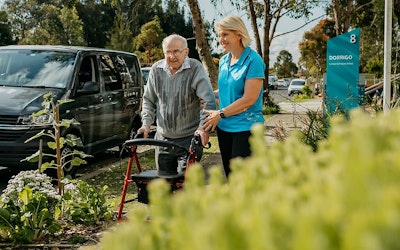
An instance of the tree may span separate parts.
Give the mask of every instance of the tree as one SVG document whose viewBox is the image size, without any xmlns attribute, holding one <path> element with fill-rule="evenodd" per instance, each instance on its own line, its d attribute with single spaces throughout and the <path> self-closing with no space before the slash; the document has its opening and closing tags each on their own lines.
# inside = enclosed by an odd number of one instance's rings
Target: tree
<svg viewBox="0 0 400 250">
<path fill-rule="evenodd" d="M 107 46 L 106 45 L 111 39 L 111 35 L 110 33 L 115 24 L 116 15 L 120 12 L 113 7 L 112 7 L 110 3 L 104 3 L 103 1 L 91 0 L 86 0 L 84 1 L 79 1 L 76 3 L 76 7 L 79 16 L 83 23 L 83 33 L 84 39 L 89 47 L 98 47 L 102 48 Z"/>
<path fill-rule="evenodd" d="M 52 3 L 48 3 L 45 1 L 41 3 L 30 0 L 25 1 L 21 0 L 8 0 L 6 3 L 8 13 L 12 13 L 10 16 L 11 29 L 18 40 L 18 44 L 52 44 L 75 45 L 85 45 L 82 35 L 82 21 L 80 20 L 74 5 L 64 5 L 57 1 L 52 1 Z"/>
<path fill-rule="evenodd" d="M 114 24 L 111 31 L 110 39 L 106 46 L 106 47 L 110 49 L 114 49 L 123 51 L 134 52 L 133 43 L 133 32 L 131 31 L 130 26 L 132 19 L 123 11 L 121 6 L 117 6 L 117 13 L 114 19 Z"/>
<path fill-rule="evenodd" d="M 334 27 L 335 24 L 333 20 L 329 19 L 323 19 L 314 27 L 311 30 L 304 33 L 303 38 L 299 45 L 300 55 L 301 53 L 300 61 L 304 62 L 304 66 L 311 72 L 314 77 L 320 78 L 326 70 L 326 57 L 327 41 L 336 35 Z"/>
<path fill-rule="evenodd" d="M 332 0 L 332 3 L 330 7 L 331 12 L 335 21 L 335 31 L 337 35 L 340 35 L 347 32 L 354 22 L 356 16 L 360 14 L 363 9 L 370 5 L 374 4 L 378 0 L 356 0 L 358 1 L 350 0 Z"/>
<path fill-rule="evenodd" d="M 160 23 L 160 21 L 157 16 L 154 20 L 149 22 L 142 26 L 141 31 L 139 35 L 135 37 L 134 42 L 135 53 L 139 56 L 141 62 L 148 64 L 154 63 L 154 62 L 163 58 L 163 51 L 161 45 L 162 41 L 166 36 L 162 29 Z"/>
<path fill-rule="evenodd" d="M 207 42 L 204 24 L 203 19 L 201 15 L 197 0 L 186 0 L 189 6 L 192 14 L 193 22 L 193 26 L 196 42 L 196 47 L 203 65 L 208 73 L 213 87 L 215 90 L 217 87 L 217 77 L 218 73 L 217 68 L 214 62 Z"/>
<path fill-rule="evenodd" d="M 274 64 L 274 68 L 279 78 L 292 77 L 293 73 L 297 72 L 297 67 L 296 65 L 293 61 L 292 55 L 286 50 L 281 50 Z"/>
<path fill-rule="evenodd" d="M 397 23 L 400 28 L 400 0 L 393 0 L 393 6 L 394 12 L 397 18 Z"/>
<path fill-rule="evenodd" d="M 6 12 L 4 11 L 0 11 L 0 46 L 12 44 L 13 43 L 12 34 L 10 28 L 8 24 L 8 16 Z"/>
<path fill-rule="evenodd" d="M 72 45 L 86 45 L 86 43 L 83 36 L 83 23 L 80 19 L 78 15 L 78 13 L 75 7 L 75 6 L 71 7 L 64 7 L 61 9 L 61 13 L 59 17 L 62 25 L 62 29 L 65 31 L 60 33 L 63 35 L 63 39 L 61 40 L 61 44 Z"/>
</svg>

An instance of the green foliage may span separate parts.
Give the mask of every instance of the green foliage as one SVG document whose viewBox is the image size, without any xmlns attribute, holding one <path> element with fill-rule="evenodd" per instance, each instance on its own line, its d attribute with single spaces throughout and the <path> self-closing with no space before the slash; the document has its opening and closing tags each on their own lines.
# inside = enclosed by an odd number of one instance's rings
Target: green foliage
<svg viewBox="0 0 400 250">
<path fill-rule="evenodd" d="M 322 141 L 328 138 L 329 126 L 329 121 L 328 117 L 323 115 L 321 112 L 317 112 L 309 110 L 307 113 L 307 118 L 302 121 L 303 125 L 300 131 L 301 135 L 300 137 L 303 142 L 307 145 L 311 146 L 314 153 L 318 150 L 318 144 Z"/>
<path fill-rule="evenodd" d="M 147 207 L 137 207 L 129 213 L 128 222 L 120 224 L 116 229 L 105 235 L 101 242 L 102 249 L 219 249 L 336 249 L 400 249 L 398 234 L 400 230 L 400 160 L 397 153 L 400 143 L 400 112 L 398 111 L 372 118 L 358 109 L 350 113 L 351 119 L 333 118 L 329 139 L 322 142 L 317 155 L 299 139 L 298 134 L 293 134 L 284 143 L 276 142 L 268 149 L 265 145 L 264 130 L 262 126 L 254 127 L 251 141 L 253 156 L 246 159 L 236 159 L 232 161 L 232 172 L 228 183 L 224 181 L 220 168 L 211 168 L 209 184 L 205 186 L 201 173 L 201 167 L 197 165 L 191 168 L 187 177 L 185 189 L 171 196 L 168 191 L 168 185 L 160 179 L 149 185 L 151 206 Z"/>
<path fill-rule="evenodd" d="M 8 16 L 6 11 L 0 10 L 0 35 L 1 33 L 0 40 L 0 46 L 12 44 L 13 42 L 12 34 L 11 31 L 10 27 L 8 23 Z"/>
<path fill-rule="evenodd" d="M 39 173 L 38 169 L 30 171 L 22 171 L 17 175 L 10 179 L 9 183 L 1 196 L 0 217 L 0 237 L 16 243 L 29 243 L 40 240 L 47 235 L 55 233 L 61 230 L 61 226 L 56 219 L 59 214 L 57 206 L 60 201 L 60 197 L 54 188 L 51 184 L 51 180 L 47 175 Z"/>
<path fill-rule="evenodd" d="M 114 23 L 111 32 L 110 41 L 107 42 L 107 48 L 112 49 L 124 51 L 133 52 L 134 50 L 132 43 L 133 43 L 133 34 L 131 30 L 130 29 L 130 16 L 123 13 L 123 11 L 120 6 L 119 8 L 118 6 L 117 11 L 117 12 L 114 18 Z"/>
<path fill-rule="evenodd" d="M 274 102 L 273 98 L 269 95 L 267 99 L 266 97 L 264 104 L 263 109 L 262 111 L 264 115 L 274 114 L 278 114 L 280 112 L 280 108 L 279 105 Z"/>
<path fill-rule="evenodd" d="M 309 99 L 314 98 L 314 94 L 312 89 L 311 89 L 309 84 L 307 82 L 302 89 L 301 92 L 302 93 L 296 93 L 294 96 L 294 98 L 295 100 L 300 99 Z"/>
<path fill-rule="evenodd" d="M 113 204 L 107 204 L 104 193 L 108 187 L 104 185 L 100 190 L 90 185 L 86 182 L 82 180 L 75 180 L 63 179 L 64 186 L 64 190 L 62 198 L 63 202 L 63 215 L 67 218 L 75 223 L 88 224 L 97 224 L 101 221 L 111 220 L 113 214 L 110 208 Z"/>
<path fill-rule="evenodd" d="M 365 67 L 364 71 L 368 73 L 372 73 L 378 78 L 382 77 L 383 71 L 383 60 L 370 59 Z"/>
<path fill-rule="evenodd" d="M 141 33 L 135 37 L 134 42 L 135 53 L 139 56 L 141 62 L 147 64 L 151 64 L 158 60 L 163 59 L 162 41 L 166 36 L 163 31 L 161 27 L 159 18 L 155 16 L 154 20 L 153 20 L 143 25 L 141 29 Z"/>
<path fill-rule="evenodd" d="M 274 64 L 274 68 L 279 78 L 287 77 L 291 77 L 294 75 L 293 74 L 297 73 L 298 69 L 296 65 L 293 61 L 292 55 L 286 50 L 281 50 L 278 55 Z"/>
<path fill-rule="evenodd" d="M 326 71 L 326 58 L 327 40 L 336 36 L 334 27 L 335 23 L 334 20 L 328 19 L 323 19 L 314 27 L 310 30 L 305 32 L 302 40 L 299 44 L 299 47 L 301 56 L 300 60 L 305 64 L 306 68 L 310 70 L 310 69 L 314 68 L 312 71 L 312 76 L 314 77 L 321 78 L 323 73 Z"/>
<path fill-rule="evenodd" d="M 50 237 L 56 234 L 62 230 L 61 224 L 68 227 L 71 224 L 82 224 L 86 226 L 97 225 L 101 222 L 111 220 L 113 214 L 110 208 L 112 204 L 107 204 L 105 199 L 104 192 L 108 186 L 98 189 L 93 187 L 82 180 L 74 180 L 62 179 L 65 186 L 62 196 L 57 193 L 55 188 L 51 183 L 51 178 L 37 170 L 21 171 L 18 175 L 11 178 L 1 197 L 0 208 L 0 241 L 19 243 L 31 243 L 41 241 L 46 237 Z"/>
<path fill-rule="evenodd" d="M 64 119 L 58 122 L 58 118 L 55 118 L 59 105 L 73 101 L 74 100 L 58 100 L 56 104 L 54 101 L 54 96 L 52 93 L 48 93 L 43 96 L 43 101 L 42 103 L 43 109 L 32 114 L 31 117 L 44 125 L 49 124 L 52 126 L 53 130 L 43 130 L 25 141 L 25 143 L 42 137 L 47 137 L 51 140 L 47 142 L 47 146 L 51 149 L 56 150 L 58 145 L 59 149 L 61 149 L 67 145 L 72 148 L 82 148 L 83 146 L 81 139 L 74 135 L 68 133 L 66 137 L 57 136 L 56 131 L 60 130 L 62 127 L 67 128 L 72 124 L 76 122 L 74 119 L 70 120 Z M 92 157 L 81 151 L 73 150 L 72 152 L 62 156 L 61 155 L 59 161 L 63 165 L 59 166 L 54 160 L 42 163 L 40 169 L 43 173 L 48 168 L 53 168 L 61 171 L 60 177 L 64 177 L 63 169 L 67 164 L 71 164 L 73 166 L 79 166 L 88 163 L 81 158 Z M 21 161 L 38 162 L 40 155 L 52 159 L 57 159 L 57 154 L 45 153 L 40 151 L 40 148 L 38 151 Z M 68 159 L 72 157 L 69 161 Z"/>
</svg>

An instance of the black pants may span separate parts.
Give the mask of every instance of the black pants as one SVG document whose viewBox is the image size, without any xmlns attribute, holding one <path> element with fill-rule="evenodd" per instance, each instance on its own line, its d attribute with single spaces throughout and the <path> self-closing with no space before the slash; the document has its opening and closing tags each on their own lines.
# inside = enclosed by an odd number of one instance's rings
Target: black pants
<svg viewBox="0 0 400 250">
<path fill-rule="evenodd" d="M 186 167 L 186 164 L 189 156 L 186 151 L 180 148 L 176 147 L 170 148 L 172 147 L 165 147 L 157 146 L 155 150 L 155 157 L 158 173 L 158 175 L 163 176 L 168 176 L 175 175 L 183 173 Z M 169 141 L 184 147 L 185 148 L 189 149 L 193 136 L 186 137 L 173 139 L 164 137 L 157 132 L 154 138 L 158 140 Z M 199 161 L 203 152 L 203 147 L 199 146 L 201 147 L 196 147 L 196 155 Z"/>
<path fill-rule="evenodd" d="M 228 177 L 230 173 L 230 160 L 234 158 L 239 157 L 245 158 L 251 155 L 251 151 L 250 146 L 249 139 L 251 135 L 251 131 L 235 132 L 227 132 L 222 130 L 217 127 L 218 141 L 222 159 L 222 161 L 226 177 Z"/>
</svg>

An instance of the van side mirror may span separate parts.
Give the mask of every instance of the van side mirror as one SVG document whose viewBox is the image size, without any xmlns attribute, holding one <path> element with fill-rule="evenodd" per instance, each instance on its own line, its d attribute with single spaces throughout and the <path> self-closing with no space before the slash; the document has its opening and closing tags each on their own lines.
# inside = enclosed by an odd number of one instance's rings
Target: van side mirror
<svg viewBox="0 0 400 250">
<path fill-rule="evenodd" d="M 100 92 L 100 88 L 98 83 L 97 82 L 87 81 L 89 82 L 84 82 L 82 86 L 77 90 L 77 94 L 79 95 L 92 94 L 98 93 Z"/>
</svg>

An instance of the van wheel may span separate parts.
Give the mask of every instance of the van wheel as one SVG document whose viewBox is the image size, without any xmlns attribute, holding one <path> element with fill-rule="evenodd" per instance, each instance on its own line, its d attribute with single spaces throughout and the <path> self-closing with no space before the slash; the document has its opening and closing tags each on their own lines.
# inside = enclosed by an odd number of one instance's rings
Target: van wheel
<svg viewBox="0 0 400 250">
<path fill-rule="evenodd" d="M 71 177 L 69 178 L 75 179 L 76 177 L 77 167 L 72 165 L 69 161 L 71 161 L 73 158 L 73 154 L 72 156 L 73 149 L 70 147 L 66 145 L 61 149 L 61 155 L 62 159 L 61 163 L 62 167 L 63 165 L 64 177 L 69 176 Z M 63 164 L 66 162 L 68 162 L 67 164 Z M 63 158 L 64 156 L 68 156 L 64 158 Z"/>
</svg>

